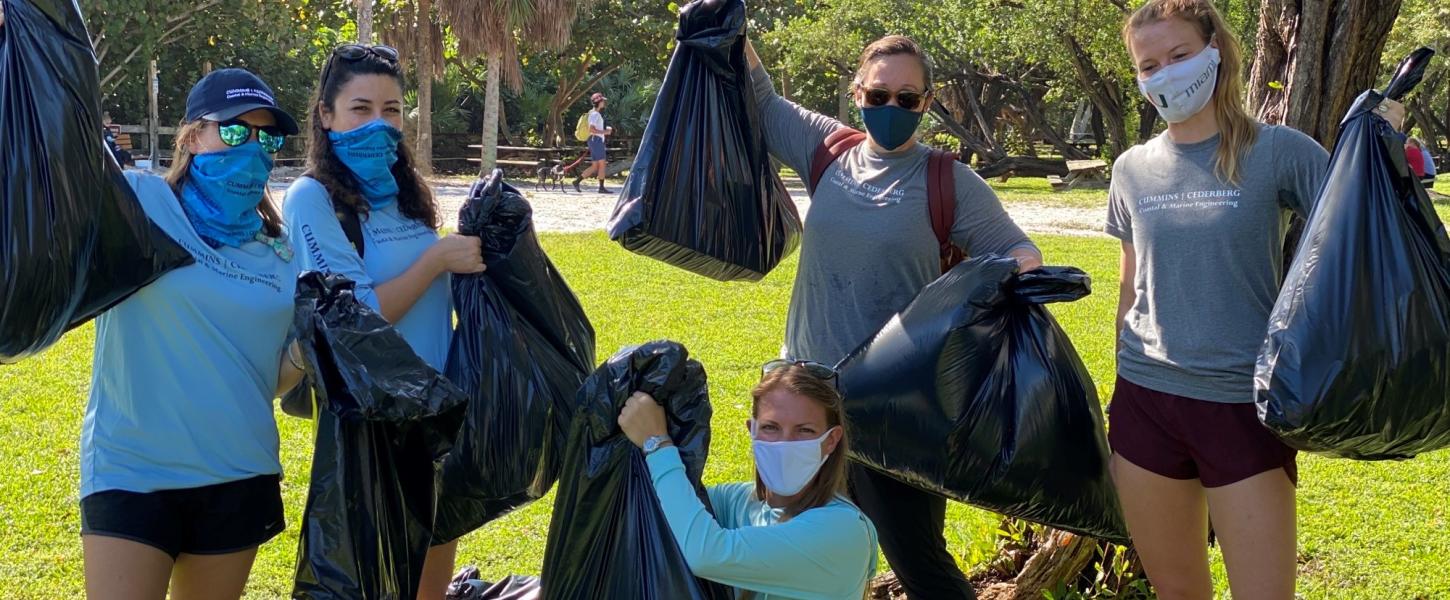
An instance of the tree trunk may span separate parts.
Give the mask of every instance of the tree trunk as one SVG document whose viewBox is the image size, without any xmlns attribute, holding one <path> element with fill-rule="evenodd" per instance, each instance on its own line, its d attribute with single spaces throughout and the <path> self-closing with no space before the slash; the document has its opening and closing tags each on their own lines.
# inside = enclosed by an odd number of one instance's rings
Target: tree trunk
<svg viewBox="0 0 1450 600">
<path fill-rule="evenodd" d="M 849 124 L 851 111 L 854 105 L 852 101 L 852 96 L 853 92 L 852 87 L 853 78 L 849 75 L 842 75 L 838 81 L 837 95 L 838 101 L 837 112 L 837 119 L 842 123 Z"/>
<path fill-rule="evenodd" d="M 1256 37 L 1256 53 L 1248 84 L 1248 105 L 1260 120 L 1287 125 L 1308 134 L 1327 147 L 1333 144 L 1340 121 L 1356 97 L 1382 80 L 1380 58 L 1390 31 L 1400 11 L 1401 0 L 1262 0 Z"/>
<path fill-rule="evenodd" d="M 160 172 L 159 126 L 159 104 L 158 100 L 159 86 L 159 80 L 157 60 L 153 58 L 148 64 L 148 77 L 147 81 L 148 99 L 148 129 L 149 169 L 153 172 Z"/>
<path fill-rule="evenodd" d="M 1024 86 L 1016 86 L 1016 90 L 1022 99 L 1023 109 L 1030 125 L 1038 135 L 1047 141 L 1066 159 L 1083 159 L 1090 158 L 1087 154 L 1065 140 L 1051 125 L 1041 111 L 1038 98 Z"/>
<path fill-rule="evenodd" d="M 373 38 L 373 0 L 357 0 L 358 9 L 357 24 L 357 30 L 358 40 L 360 44 L 371 45 Z"/>
<path fill-rule="evenodd" d="M 431 0 L 418 0 L 418 44 L 416 65 L 418 85 L 418 93 L 417 146 L 415 152 L 415 168 L 425 177 L 433 174 L 432 157 L 433 136 L 431 119 L 432 107 L 432 90 L 434 63 L 431 18 Z"/>
<path fill-rule="evenodd" d="M 1127 150 L 1128 146 L 1125 123 L 1122 95 L 1115 81 L 1102 75 L 1093 62 L 1091 57 L 1074 36 L 1064 33 L 1059 37 L 1068 48 L 1075 75 L 1081 88 L 1085 91 L 1103 119 L 1106 129 L 1107 140 L 1099 139 L 1100 147 L 1110 148 L 1110 157 L 1115 158 Z"/>
<path fill-rule="evenodd" d="M 1035 551 L 1012 581 L 992 585 L 978 595 L 983 600 L 1037 600 L 1045 597 L 1062 583 L 1070 583 L 1087 568 L 1094 555 L 1097 545 L 1095 540 L 1062 531 L 1050 530 L 1048 537 Z"/>
<path fill-rule="evenodd" d="M 499 89 L 501 72 L 501 57 L 492 53 L 487 56 L 487 64 L 484 114 L 482 123 L 480 176 L 486 177 L 492 172 L 496 165 L 497 155 L 497 142 L 499 126 Z"/>
<path fill-rule="evenodd" d="M 1044 177 L 1048 175 L 1066 176 L 1068 172 L 1065 160 L 1022 157 L 1009 157 L 991 163 L 976 169 L 976 173 L 984 179 L 1006 176 L 1033 177 Z"/>
<path fill-rule="evenodd" d="M 1145 143 L 1151 139 L 1156 124 L 1159 117 L 1157 110 L 1145 99 L 1139 96 L 1138 101 L 1138 107 L 1139 125 L 1137 135 L 1137 143 Z"/>
</svg>

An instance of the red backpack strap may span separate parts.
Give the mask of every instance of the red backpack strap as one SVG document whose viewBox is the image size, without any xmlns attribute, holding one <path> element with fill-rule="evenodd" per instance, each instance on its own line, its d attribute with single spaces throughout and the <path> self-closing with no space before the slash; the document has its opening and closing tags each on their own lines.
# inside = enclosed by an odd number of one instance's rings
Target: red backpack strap
<svg viewBox="0 0 1450 600">
<path fill-rule="evenodd" d="M 812 194 L 826 171 L 840 156 L 866 139 L 866 133 L 844 126 L 829 134 L 821 144 L 815 149 L 807 181 L 808 193 Z"/>
<path fill-rule="evenodd" d="M 951 242 L 951 233 L 955 220 L 956 203 L 954 177 L 955 155 L 939 150 L 932 150 L 929 156 L 927 174 L 928 207 L 932 229 L 939 244 L 942 273 L 964 260 L 965 252 Z"/>
</svg>

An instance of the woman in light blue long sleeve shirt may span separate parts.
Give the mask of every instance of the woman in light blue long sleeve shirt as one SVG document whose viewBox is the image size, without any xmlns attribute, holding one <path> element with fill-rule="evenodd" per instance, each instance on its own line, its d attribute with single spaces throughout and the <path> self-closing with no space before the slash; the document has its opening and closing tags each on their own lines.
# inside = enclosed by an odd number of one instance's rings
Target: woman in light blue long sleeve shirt
<svg viewBox="0 0 1450 600">
<path fill-rule="evenodd" d="M 862 598 L 876 567 L 877 531 L 863 512 L 844 498 L 847 434 L 841 398 L 833 385 L 834 371 L 815 362 L 771 361 L 753 392 L 752 419 L 748 422 L 756 464 L 756 482 L 720 484 L 707 489 L 713 516 L 695 494 L 678 453 L 668 436 L 663 408 L 648 395 L 636 392 L 618 419 L 625 434 L 644 450 L 663 513 L 694 575 L 737 588 L 740 598 L 759 600 L 854 600 Z"/>
</svg>

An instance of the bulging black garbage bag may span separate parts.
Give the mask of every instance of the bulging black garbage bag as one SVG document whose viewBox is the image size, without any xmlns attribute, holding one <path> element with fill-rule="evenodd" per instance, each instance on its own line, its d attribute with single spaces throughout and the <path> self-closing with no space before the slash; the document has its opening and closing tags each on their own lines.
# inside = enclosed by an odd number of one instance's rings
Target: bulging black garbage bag
<svg viewBox="0 0 1450 600">
<path fill-rule="evenodd" d="M 4 25 L 0 30 L 0 128 L 5 143 L 0 152 L 0 363 L 14 362 L 45 349 L 59 339 L 63 333 L 90 320 L 170 270 L 191 263 L 193 258 L 149 220 L 103 143 L 97 62 L 77 4 L 68 0 L 8 0 Z"/>
<path fill-rule="evenodd" d="M 654 342 L 620 351 L 586 380 L 578 395 L 578 410 L 569 439 L 556 497 L 541 578 L 545 597 L 550 600 L 647 600 L 726 599 L 732 596 L 724 586 L 693 577 L 662 513 L 643 454 L 619 429 L 617 418 L 629 396 L 636 391 L 648 393 L 665 407 L 670 437 L 678 447 L 689 478 L 706 507 L 710 507 L 701 479 L 709 448 L 711 408 L 705 372 L 699 363 L 689 358 L 685 347 L 673 342 Z"/>
<path fill-rule="evenodd" d="M 746 16 L 743 0 L 700 0 L 682 8 L 675 49 L 628 178 L 608 227 L 610 237 L 632 251 L 717 280 L 759 280 L 798 247 L 802 223 L 790 196 L 770 162 L 744 53 Z"/>
<path fill-rule="evenodd" d="M 565 448 L 577 390 L 594 368 L 594 330 L 575 295 L 541 248 L 532 225 L 530 205 L 517 190 L 503 181 L 500 170 L 487 180 L 476 183 L 460 213 L 459 233 L 482 238 L 486 273 L 453 276 L 452 287 L 457 321 L 444 374 L 468 396 L 467 413 L 453 449 L 445 459 L 435 532 L 440 542 L 455 539 L 507 512 L 545 495 L 559 475 L 559 455 Z"/>
<path fill-rule="evenodd" d="M 316 436 L 310 483 L 301 531 L 293 598 L 312 600 L 409 599 L 416 597 L 424 559 L 433 539 L 435 487 L 440 461 L 451 445 L 465 396 L 419 357 L 387 321 L 353 296 L 353 283 L 345 278 L 310 272 L 299 278 L 295 324 L 309 381 L 313 382 L 317 401 Z"/>
<path fill-rule="evenodd" d="M 466 567 L 453 577 L 443 600 L 540 600 L 542 596 L 541 583 L 537 577 L 511 575 L 494 584 L 483 580 L 477 567 Z"/>
<path fill-rule="evenodd" d="M 1420 183 L 1407 171 L 1403 137 L 1373 110 L 1384 97 L 1397 98 L 1414 86 L 1431 53 L 1427 50 L 1410 57 L 1384 95 L 1370 91 L 1361 96 L 1342 123 L 1326 179 L 1270 319 L 1267 336 L 1259 354 L 1255 378 L 1256 400 L 1262 422 L 1295 448 L 1357 459 L 1402 458 L 1450 446 L 1450 238 Z"/>
<path fill-rule="evenodd" d="M 1090 294 L 1089 276 L 1074 267 L 1047 267 L 1018 276 L 1016 260 L 986 255 L 959 264 L 927 287 L 873 337 L 839 363 L 840 383 L 851 425 L 853 459 L 913 486 L 999 513 L 1098 538 L 1125 542 L 1127 537 L 1118 500 L 1109 475 L 1109 453 L 1097 392 L 1088 372 L 1064 331 L 1041 304 L 1076 300 Z"/>
</svg>

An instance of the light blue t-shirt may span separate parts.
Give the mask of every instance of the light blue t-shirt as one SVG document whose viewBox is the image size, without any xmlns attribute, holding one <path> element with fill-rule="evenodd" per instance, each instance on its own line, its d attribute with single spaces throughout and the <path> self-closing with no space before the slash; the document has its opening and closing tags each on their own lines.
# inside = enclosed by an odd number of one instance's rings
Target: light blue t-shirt
<svg viewBox="0 0 1450 600">
<path fill-rule="evenodd" d="M 81 431 L 81 497 L 107 490 L 142 492 L 199 487 L 281 472 L 278 432 L 272 407 L 284 345 L 293 316 L 293 300 L 300 259 L 283 260 L 269 245 L 254 241 L 237 248 L 225 246 L 215 249 L 202 242 L 185 216 L 175 195 L 163 178 L 129 171 L 126 176 L 148 216 L 196 258 L 195 264 L 173 270 L 98 317 L 91 392 Z"/>
<path fill-rule="evenodd" d="M 362 216 L 364 251 L 361 258 L 348 240 L 339 222 L 326 189 L 320 182 L 308 177 L 300 177 L 288 189 L 283 208 L 284 218 L 295 238 L 304 269 L 338 274 L 356 282 L 356 297 L 377 311 L 382 312 L 374 287 L 404 274 L 439 238 L 438 233 L 421 222 L 402 216 L 396 202 Z M 418 355 L 440 372 L 445 366 L 452 329 L 452 313 L 450 277 L 446 273 L 436 278 L 411 309 L 394 326 Z"/>
<path fill-rule="evenodd" d="M 691 571 L 697 576 L 742 590 L 758 592 L 757 600 L 860 600 L 875 570 L 878 544 L 875 527 L 860 509 L 840 497 L 827 505 L 805 511 L 782 523 L 782 511 L 754 497 L 754 483 L 721 484 L 706 490 L 714 516 L 701 503 L 688 479 L 677 448 L 667 447 L 648 456 L 647 462 L 662 511 Z"/>
</svg>

